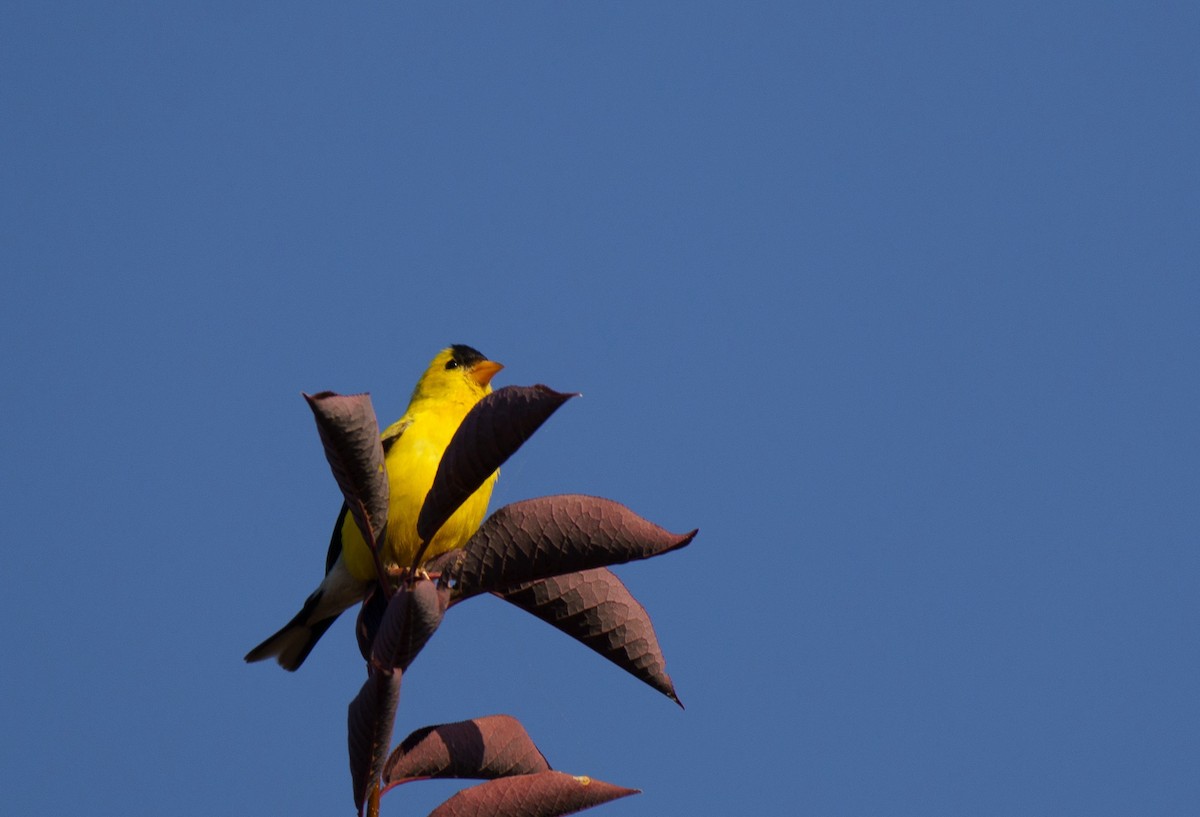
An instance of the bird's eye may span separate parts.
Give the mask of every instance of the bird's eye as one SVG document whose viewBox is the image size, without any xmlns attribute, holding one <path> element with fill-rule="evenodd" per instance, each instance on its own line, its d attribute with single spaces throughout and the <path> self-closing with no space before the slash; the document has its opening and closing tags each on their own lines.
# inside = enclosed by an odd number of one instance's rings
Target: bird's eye
<svg viewBox="0 0 1200 817">
<path fill-rule="evenodd" d="M 445 364 L 445 370 L 452 370 L 458 368 L 460 364 L 456 360 L 452 359 Z"/>
</svg>

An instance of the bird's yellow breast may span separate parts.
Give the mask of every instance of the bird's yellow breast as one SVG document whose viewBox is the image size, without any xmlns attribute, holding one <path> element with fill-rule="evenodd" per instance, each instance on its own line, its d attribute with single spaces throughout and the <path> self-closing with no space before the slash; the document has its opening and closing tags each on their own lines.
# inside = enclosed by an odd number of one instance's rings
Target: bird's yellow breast
<svg viewBox="0 0 1200 817">
<path fill-rule="evenodd" d="M 470 406 L 441 402 L 435 407 L 412 406 L 403 421 L 409 424 L 388 450 L 385 458 L 390 490 L 387 532 L 382 554 L 385 565 L 410 566 L 420 544 L 416 529 L 418 515 L 432 483 L 443 453 Z M 483 520 L 498 473 L 496 472 L 458 509 L 438 532 L 426 549 L 423 560 L 463 546 Z M 374 580 L 376 572 L 372 556 L 352 517 L 347 513 L 342 529 L 342 557 L 350 573 L 362 581 Z"/>
</svg>

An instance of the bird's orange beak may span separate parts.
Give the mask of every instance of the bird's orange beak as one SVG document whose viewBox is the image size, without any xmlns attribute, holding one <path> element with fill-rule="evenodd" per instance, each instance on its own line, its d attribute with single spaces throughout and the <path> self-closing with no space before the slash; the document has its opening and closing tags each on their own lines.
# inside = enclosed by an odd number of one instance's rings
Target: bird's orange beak
<svg viewBox="0 0 1200 817">
<path fill-rule="evenodd" d="M 481 386 L 487 386 L 496 373 L 504 368 L 503 364 L 490 360 L 486 360 L 478 363 L 470 369 L 470 376 Z"/>
</svg>

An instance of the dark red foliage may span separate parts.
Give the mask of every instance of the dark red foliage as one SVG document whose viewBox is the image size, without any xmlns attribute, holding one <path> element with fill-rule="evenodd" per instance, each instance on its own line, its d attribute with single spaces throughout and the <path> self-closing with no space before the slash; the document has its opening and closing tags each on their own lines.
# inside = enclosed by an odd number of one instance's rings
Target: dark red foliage
<svg viewBox="0 0 1200 817">
<path fill-rule="evenodd" d="M 506 715 L 493 715 L 466 721 L 426 727 L 411 733 L 392 754 L 384 767 L 383 784 L 385 789 L 416 779 L 439 778 L 469 778 L 488 779 L 547 771 L 550 767 L 523 727 L 516 719 Z"/>
<path fill-rule="evenodd" d="M 421 579 L 410 586 L 402 584 L 390 600 L 381 620 L 378 631 L 372 640 L 371 661 L 376 666 L 385 669 L 398 668 L 404 671 L 424 646 L 440 624 L 448 605 L 450 593 L 448 589 L 439 587 L 430 579 Z"/>
<path fill-rule="evenodd" d="M 478 402 L 463 420 L 444 453 L 431 488 L 426 497 L 417 521 L 417 532 L 422 541 L 427 543 L 465 500 L 505 461 L 567 400 L 577 395 L 557 392 L 543 385 L 529 386 L 508 386 L 495 391 Z"/>
<path fill-rule="evenodd" d="M 373 643 L 381 625 L 383 617 L 388 608 L 390 599 L 384 594 L 378 585 L 369 590 L 366 598 L 360 608 L 355 629 L 359 649 L 364 661 L 372 661 Z"/>
<path fill-rule="evenodd" d="M 501 778 L 462 790 L 430 813 L 429 817 L 558 817 L 640 792 L 585 777 L 575 777 L 558 771 L 547 771 L 534 774 Z"/>
<path fill-rule="evenodd" d="M 304 396 L 314 414 L 327 459 L 337 482 L 361 531 L 372 533 L 376 541 L 382 536 L 387 519 L 389 491 L 382 447 L 375 413 L 368 394 L 340 395 L 327 391 Z"/>
<path fill-rule="evenodd" d="M 641 517 L 616 501 L 581 495 L 559 495 L 522 501 L 505 506 L 488 518 L 464 548 L 463 556 L 451 570 L 457 592 L 462 597 L 505 589 L 521 583 L 658 555 L 687 545 L 697 533 L 673 534 Z"/>
<path fill-rule="evenodd" d="M 615 574 L 605 568 L 596 568 L 526 583 L 496 594 L 500 597 L 542 619 L 578 640 L 681 705 L 665 666 L 665 661 L 649 616 Z"/>
<path fill-rule="evenodd" d="M 351 703 L 348 710 L 348 746 L 355 803 L 360 815 L 372 786 L 377 785 L 389 748 L 392 730 L 400 695 L 401 675 L 400 670 L 375 670 L 370 673 L 359 693 Z"/>
</svg>

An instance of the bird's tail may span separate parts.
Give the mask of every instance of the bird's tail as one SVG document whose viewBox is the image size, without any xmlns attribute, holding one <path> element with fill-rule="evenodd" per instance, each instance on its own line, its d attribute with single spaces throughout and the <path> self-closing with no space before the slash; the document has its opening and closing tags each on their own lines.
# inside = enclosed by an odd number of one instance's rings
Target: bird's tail
<svg viewBox="0 0 1200 817">
<path fill-rule="evenodd" d="M 303 663 L 317 642 L 343 611 L 362 599 L 368 585 L 352 578 L 340 560 L 334 564 L 322 583 L 307 599 L 302 609 L 283 627 L 245 655 L 245 662 L 255 662 L 274 657 L 285 670 L 294 671 Z"/>
<path fill-rule="evenodd" d="M 308 617 L 310 604 L 306 603 L 305 608 L 292 619 L 289 623 L 246 654 L 245 662 L 255 662 L 275 657 L 280 666 L 289 671 L 295 671 L 304 661 L 320 638 L 336 619 L 337 614 L 319 621 L 311 622 Z"/>
</svg>

